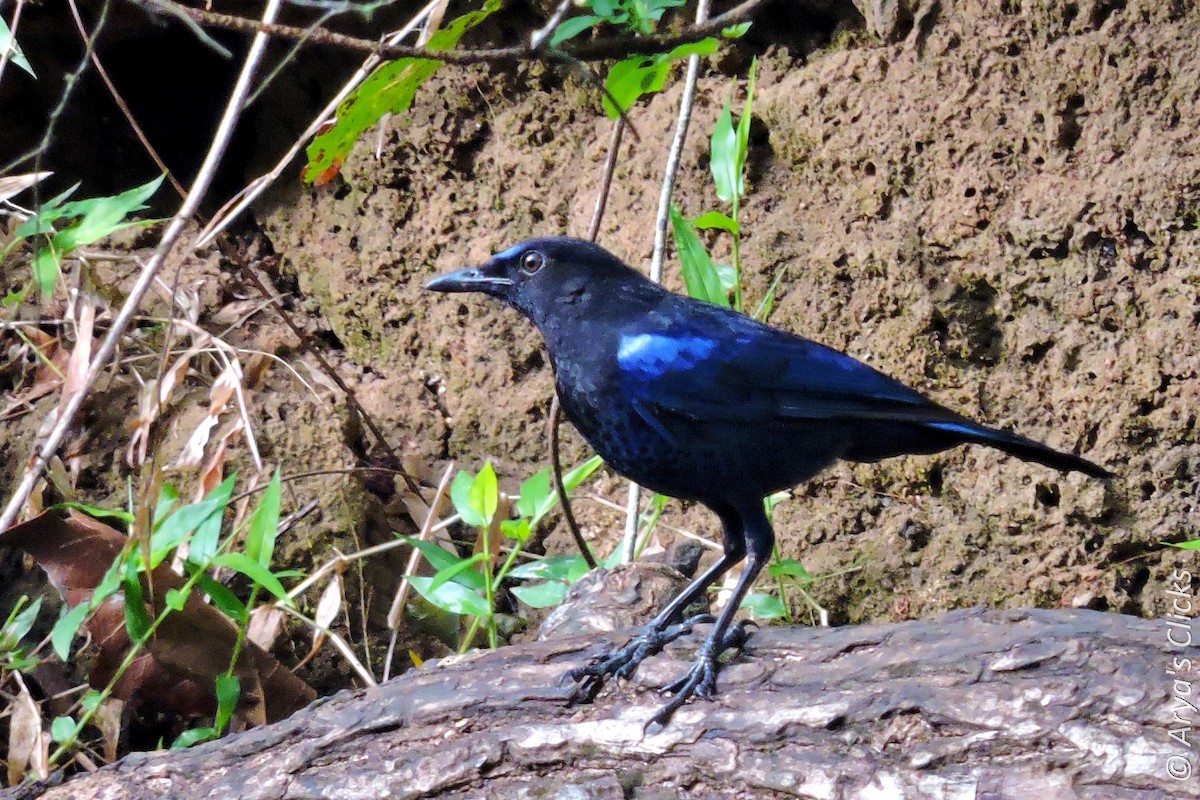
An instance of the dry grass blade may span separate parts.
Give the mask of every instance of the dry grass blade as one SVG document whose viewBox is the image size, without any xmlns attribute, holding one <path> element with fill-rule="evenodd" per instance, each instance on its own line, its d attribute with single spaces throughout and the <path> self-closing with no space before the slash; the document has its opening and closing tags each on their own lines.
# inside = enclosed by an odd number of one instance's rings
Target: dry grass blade
<svg viewBox="0 0 1200 800">
<path fill-rule="evenodd" d="M 0 203 L 4 203 L 21 192 L 35 185 L 53 174 L 50 170 L 13 176 L 0 177 Z"/>
</svg>

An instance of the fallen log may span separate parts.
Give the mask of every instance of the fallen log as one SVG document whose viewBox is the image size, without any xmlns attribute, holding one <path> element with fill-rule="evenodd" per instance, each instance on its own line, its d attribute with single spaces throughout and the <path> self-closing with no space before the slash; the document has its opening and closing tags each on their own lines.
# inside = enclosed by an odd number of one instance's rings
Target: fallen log
<svg viewBox="0 0 1200 800">
<path fill-rule="evenodd" d="M 665 684 L 685 668 L 703 629 L 643 664 L 633 682 L 605 689 L 594 705 L 568 708 L 563 675 L 621 637 L 610 635 L 543 641 L 449 659 L 414 670 L 380 686 L 324 698 L 284 721 L 180 752 L 137 754 L 54 787 L 28 786 L 10 790 L 6 797 L 84 800 L 135 798 L 536 798 L 798 797 L 807 798 L 1200 798 L 1192 729 L 1194 665 L 1175 661 L 1195 654 L 1168 639 L 1166 622 L 1081 610 L 969 610 L 922 621 L 826 629 L 764 628 L 751 637 L 747 652 L 722 670 L 718 699 L 686 705 L 664 729 L 642 730 L 663 699 L 648 688 Z"/>
</svg>

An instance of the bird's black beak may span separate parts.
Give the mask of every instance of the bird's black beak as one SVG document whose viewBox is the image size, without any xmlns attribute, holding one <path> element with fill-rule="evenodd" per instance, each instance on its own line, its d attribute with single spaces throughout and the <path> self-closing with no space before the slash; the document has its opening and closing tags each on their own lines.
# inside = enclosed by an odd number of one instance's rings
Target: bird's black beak
<svg viewBox="0 0 1200 800">
<path fill-rule="evenodd" d="M 485 267 L 469 267 L 439 276 L 428 282 L 424 287 L 429 290 L 449 293 L 466 292 L 480 292 L 491 295 L 500 295 L 514 285 L 511 279 L 501 276 L 487 275 Z"/>
</svg>

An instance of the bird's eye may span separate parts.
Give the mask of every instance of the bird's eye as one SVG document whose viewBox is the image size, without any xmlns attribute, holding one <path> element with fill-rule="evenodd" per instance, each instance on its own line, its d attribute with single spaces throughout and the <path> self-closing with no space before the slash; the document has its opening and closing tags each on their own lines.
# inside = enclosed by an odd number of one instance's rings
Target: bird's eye
<svg viewBox="0 0 1200 800">
<path fill-rule="evenodd" d="M 522 258 L 521 263 L 521 268 L 524 273 L 528 275 L 532 275 L 536 273 L 544 266 L 546 259 L 542 252 L 534 250 L 525 253 Z"/>
</svg>

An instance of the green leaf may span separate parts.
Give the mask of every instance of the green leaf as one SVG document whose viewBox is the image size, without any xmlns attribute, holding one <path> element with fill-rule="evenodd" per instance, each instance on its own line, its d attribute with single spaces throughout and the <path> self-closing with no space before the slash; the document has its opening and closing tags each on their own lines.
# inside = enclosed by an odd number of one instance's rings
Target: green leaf
<svg viewBox="0 0 1200 800">
<path fill-rule="evenodd" d="M 485 618 L 490 615 L 491 611 L 486 602 L 480 595 L 460 584 L 452 581 L 444 583 L 435 590 L 429 589 L 434 578 L 417 576 L 409 579 L 412 586 L 428 601 L 435 606 L 450 613 Z"/>
<path fill-rule="evenodd" d="M 65 201 L 78 189 L 81 184 L 77 183 L 64 192 L 43 203 L 37 214 L 23 222 L 16 230 L 14 234 L 14 242 L 19 242 L 37 235 L 50 233 L 54 232 L 53 223 L 65 215 Z M 11 243 L 6 253 L 13 247 Z"/>
<path fill-rule="evenodd" d="M 269 592 L 278 599 L 283 600 L 287 599 L 287 593 L 278 579 L 268 568 L 241 552 L 226 552 L 212 558 L 210 563 L 215 566 L 225 566 L 244 575 Z"/>
<path fill-rule="evenodd" d="M 168 607 L 175 611 L 180 611 L 184 608 L 189 595 L 190 595 L 190 589 L 182 589 L 174 588 L 167 591 L 165 598 L 165 602 Z"/>
<path fill-rule="evenodd" d="M 512 587 L 511 591 L 519 600 L 528 606 L 539 609 L 556 605 L 562 602 L 569 588 L 566 583 L 559 581 L 551 581 L 547 582 L 525 586 Z"/>
<path fill-rule="evenodd" d="M 133 572 L 126 575 L 122 581 L 122 585 L 125 597 L 123 602 L 126 629 L 131 640 L 138 641 L 144 638 L 150 629 L 152 621 L 146 608 L 141 585 L 137 573 Z"/>
<path fill-rule="evenodd" d="M 218 706 L 214 722 L 217 730 L 225 730 L 237 706 L 240 695 L 240 682 L 237 676 L 223 673 L 215 678 L 215 691 L 218 701 Z"/>
<path fill-rule="evenodd" d="M 52 509 L 73 509 L 78 510 L 98 519 L 113 519 L 130 527 L 135 521 L 134 515 L 124 510 L 112 510 L 99 507 L 80 502 L 69 501 L 53 504 Z"/>
<path fill-rule="evenodd" d="M 50 635 L 52 647 L 58 656 L 64 663 L 68 663 L 71 645 L 78 630 L 85 620 L 90 610 L 90 604 L 85 602 L 77 605 L 58 619 L 53 628 Z"/>
<path fill-rule="evenodd" d="M 747 156 L 750 130 L 752 119 L 752 109 L 756 83 L 757 57 L 752 62 L 748 78 L 746 101 L 739 119 L 736 135 L 736 163 L 738 174 L 739 195 L 745 195 L 744 169 Z"/>
<path fill-rule="evenodd" d="M 410 536 L 402 536 L 408 543 L 419 550 L 433 568 L 439 572 L 470 560 L 461 559 L 455 554 L 448 551 L 434 543 L 420 540 Z M 455 581 L 469 588 L 481 591 L 486 587 L 486 581 L 483 575 L 473 571 L 464 571 L 456 574 Z"/>
<path fill-rule="evenodd" d="M 231 619 L 240 624 L 246 624 L 249 620 L 249 614 L 247 608 L 228 587 L 204 573 L 200 573 L 197 577 L 197 585 L 203 593 L 209 596 L 213 605 Z"/>
<path fill-rule="evenodd" d="M 0 640 L 0 649 L 7 650 L 15 649 L 21 640 L 29 633 L 40 611 L 42 598 L 38 597 L 33 603 L 22 609 L 23 604 L 28 601 L 28 597 L 23 595 L 14 608 L 6 622 Z"/>
<path fill-rule="evenodd" d="M 799 579 L 801 582 L 807 584 L 812 583 L 813 577 L 799 561 L 792 559 L 784 559 L 769 566 L 769 572 L 771 576 L 776 578 L 783 577 L 791 577 Z"/>
<path fill-rule="evenodd" d="M 612 119 L 616 119 L 643 96 L 661 91 L 675 61 L 693 55 L 708 55 L 716 52 L 718 45 L 717 40 L 711 37 L 698 42 L 678 46 L 666 54 L 644 55 L 634 55 L 614 64 L 605 80 L 605 86 L 619 107 L 620 111 L 607 96 L 603 100 L 605 113 Z"/>
<path fill-rule="evenodd" d="M 768 290 L 764 295 L 759 305 L 754 314 L 754 318 L 760 321 L 765 322 L 773 309 L 775 304 L 778 287 L 787 269 L 787 265 L 783 265 L 776 273 Z"/>
<path fill-rule="evenodd" d="M 87 712 L 94 712 L 99 706 L 103 699 L 102 693 L 93 689 L 86 692 L 80 701 L 81 707 Z"/>
<path fill-rule="evenodd" d="M 542 504 L 553 495 L 553 491 L 550 467 L 541 470 L 522 483 L 519 493 L 519 498 L 516 505 L 518 513 L 531 521 L 531 526 L 536 524 L 538 511 Z"/>
<path fill-rule="evenodd" d="M 450 492 L 452 503 L 465 524 L 474 527 L 481 527 L 489 523 L 480 509 L 476 509 L 472 503 L 472 492 L 475 482 L 474 476 L 464 470 L 459 472 L 451 483 Z"/>
<path fill-rule="evenodd" d="M 491 462 L 487 461 L 483 468 L 473 481 L 469 491 L 468 500 L 471 508 L 482 520 L 479 526 L 490 525 L 498 508 L 499 498 L 497 478 Z"/>
<path fill-rule="evenodd" d="M 166 176 L 162 175 L 153 180 L 115 196 L 95 198 L 70 203 L 63 207 L 64 216 L 83 216 L 77 224 L 59 232 L 53 238 L 54 246 L 62 252 L 68 252 L 80 245 L 93 243 L 107 237 L 113 233 L 134 224 L 124 221 L 131 213 L 145 208 L 145 203 L 160 187 Z"/>
<path fill-rule="evenodd" d="M 337 111 L 337 123 L 327 131 L 316 136 L 307 148 L 309 163 L 303 172 L 306 182 L 325 183 L 337 173 L 346 157 L 364 132 L 374 125 L 385 115 L 402 113 L 409 108 L 422 84 L 436 72 L 443 62 L 434 59 L 406 58 L 381 64 L 342 104 Z M 426 46 L 429 51 L 448 50 L 455 47 L 464 33 L 477 25 L 501 7 L 501 0 L 486 0 L 482 9 L 466 13 L 445 25 L 431 37 Z"/>
<path fill-rule="evenodd" d="M 58 253 L 53 246 L 39 248 L 32 261 L 31 265 L 34 279 L 43 300 L 47 300 L 52 296 L 58 278 L 60 274 L 60 259 Z"/>
<path fill-rule="evenodd" d="M 178 750 L 185 749 L 199 743 L 217 738 L 219 734 L 218 730 L 214 727 L 200 727 L 185 731 L 177 737 L 171 745 L 171 750 Z"/>
<path fill-rule="evenodd" d="M 711 135 L 710 145 L 711 149 L 710 169 L 714 182 L 718 199 L 730 205 L 743 194 L 744 190 L 737 155 L 737 133 L 732 122 L 731 103 L 726 102 Z"/>
<path fill-rule="evenodd" d="M 235 472 L 202 500 L 182 507 L 163 520 L 151 537 L 151 570 L 155 567 L 182 542 L 192 535 L 191 546 L 189 553 L 190 559 L 201 564 L 207 562 L 217 551 L 223 512 L 229 501 L 236 478 Z"/>
<path fill-rule="evenodd" d="M 429 592 L 436 592 L 438 588 L 446 582 L 454 579 L 477 564 L 484 562 L 489 556 L 484 553 L 477 553 L 469 558 L 461 560 L 457 563 L 438 571 L 435 575 L 429 587 Z"/>
<path fill-rule="evenodd" d="M 1164 544 L 1178 549 L 1187 550 L 1200 550 L 1200 539 L 1194 539 L 1179 543 L 1161 542 Z"/>
<path fill-rule="evenodd" d="M 742 38 L 752 25 L 751 21 L 746 21 L 724 28 L 721 33 L 722 37 L 732 39 Z"/>
<path fill-rule="evenodd" d="M 769 594 L 759 593 L 750 593 L 744 599 L 740 607 L 748 610 L 755 618 L 766 620 L 782 618 L 787 612 L 779 598 Z"/>
<path fill-rule="evenodd" d="M 589 29 L 599 22 L 604 21 L 602 17 L 591 15 L 583 15 L 564 20 L 556 29 L 549 43 L 551 47 L 555 47 Z"/>
<path fill-rule="evenodd" d="M 0 17 L 0 54 L 7 52 L 12 63 L 23 70 L 36 80 L 37 76 L 12 34 L 10 29 L 4 19 Z"/>
<path fill-rule="evenodd" d="M 730 304 L 728 294 L 722 286 L 720 277 L 705 247 L 700 241 L 691 225 L 680 213 L 677 207 L 672 204 L 670 213 L 684 280 L 688 293 L 692 297 L 728 308 Z"/>
<path fill-rule="evenodd" d="M 281 505 L 281 476 L 278 466 L 271 480 L 264 492 L 262 498 L 251 519 L 246 538 L 245 551 L 247 556 L 255 560 L 264 567 L 268 567 L 271 561 L 277 536 Z"/>
<path fill-rule="evenodd" d="M 78 728 L 76 721 L 71 716 L 60 716 L 53 719 L 51 726 L 51 737 L 53 741 L 60 744 L 74 739 Z"/>
<path fill-rule="evenodd" d="M 523 517 L 519 519 L 502 521 L 500 526 L 501 532 L 505 537 L 512 539 L 520 543 L 526 542 L 529 538 L 531 534 L 530 522 L 528 518 Z"/>
<path fill-rule="evenodd" d="M 573 583 L 585 574 L 589 570 L 582 556 L 554 556 L 528 562 L 510 570 L 509 577 L 527 580 L 537 579 L 563 581 Z"/>
<path fill-rule="evenodd" d="M 717 229 L 724 230 L 736 235 L 740 233 L 740 227 L 737 221 L 731 218 L 727 215 L 718 211 L 711 211 L 704 214 L 693 221 L 694 227 L 698 229 Z"/>
<path fill-rule="evenodd" d="M 572 493 L 598 469 L 604 462 L 597 454 L 563 475 L 563 486 L 568 494 Z M 544 497 L 531 519 L 531 527 L 535 525 L 558 504 L 558 494 L 551 489 Z"/>
</svg>

